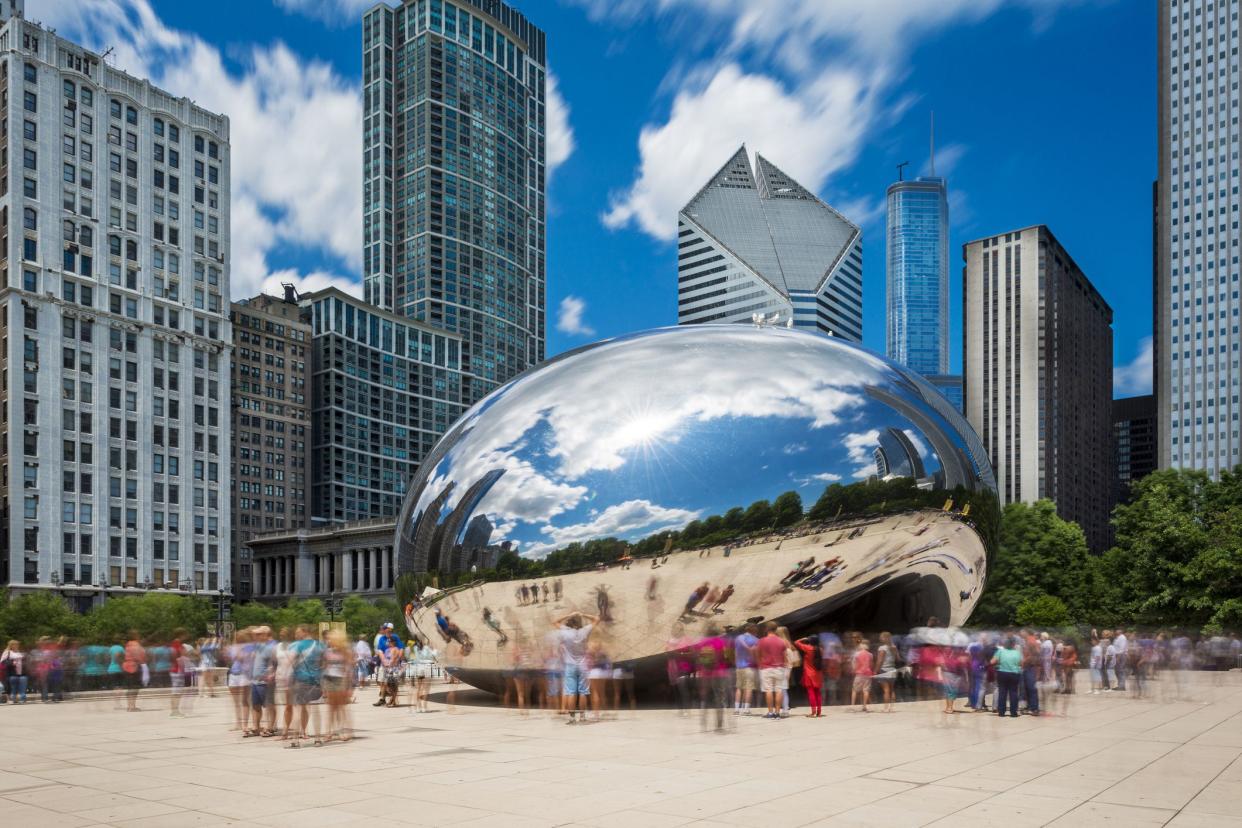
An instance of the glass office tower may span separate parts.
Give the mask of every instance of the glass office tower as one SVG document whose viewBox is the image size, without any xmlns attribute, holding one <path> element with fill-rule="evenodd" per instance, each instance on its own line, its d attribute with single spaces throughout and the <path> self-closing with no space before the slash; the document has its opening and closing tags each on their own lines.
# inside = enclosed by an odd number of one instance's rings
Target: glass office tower
<svg viewBox="0 0 1242 828">
<path fill-rule="evenodd" d="M 924 375 L 947 375 L 949 371 L 948 201 L 945 178 L 921 177 L 913 180 L 895 182 L 887 189 L 887 353 L 890 358 Z"/>
<path fill-rule="evenodd" d="M 751 322 L 753 314 L 778 315 L 780 323 L 810 329 L 856 342 L 862 341 L 862 241 L 860 228 L 758 154 L 754 170 L 744 145 L 678 214 L 678 324 L 721 322 Z"/>
<path fill-rule="evenodd" d="M 378 5 L 364 15 L 363 48 L 364 104 L 364 293 L 366 302 L 462 337 L 462 370 L 470 377 L 463 400 L 469 405 L 545 356 L 545 34 L 519 13 L 498 0 L 406 0 L 400 7 Z"/>
</svg>

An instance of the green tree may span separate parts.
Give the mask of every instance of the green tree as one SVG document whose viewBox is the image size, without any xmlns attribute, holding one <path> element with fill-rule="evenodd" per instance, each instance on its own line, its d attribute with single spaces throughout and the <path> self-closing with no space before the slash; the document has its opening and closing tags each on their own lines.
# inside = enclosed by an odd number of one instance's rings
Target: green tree
<svg viewBox="0 0 1242 828">
<path fill-rule="evenodd" d="M 776 528 L 782 528 L 790 526 L 800 521 L 803 516 L 803 509 L 801 497 L 796 491 L 787 491 L 778 496 L 773 504 L 774 520 Z"/>
<path fill-rule="evenodd" d="M 1235 626 L 1242 622 L 1242 477 L 1236 472 L 1223 472 L 1216 482 L 1200 471 L 1161 470 L 1147 476 L 1131 486 L 1132 502 L 1118 506 L 1113 515 L 1116 544 L 1103 558 L 1102 567 L 1109 588 L 1107 603 L 1116 616 L 1146 625 L 1166 625 L 1212 630 Z"/>
<path fill-rule="evenodd" d="M 1044 596 L 1052 596 L 1063 601 L 1073 618 L 1084 621 L 1095 608 L 1098 589 L 1097 563 L 1089 554 L 1083 532 L 1077 524 L 1058 517 L 1052 501 L 1040 500 L 1034 504 L 1012 503 L 1005 507 L 1001 519 L 999 545 L 984 592 L 971 618 L 972 623 L 1003 625 L 1015 623 L 1019 604 Z"/>
<path fill-rule="evenodd" d="M 739 531 L 743 528 L 745 511 L 742 507 L 733 507 L 726 511 L 723 517 L 723 521 L 726 528 L 735 531 Z"/>
<path fill-rule="evenodd" d="M 164 593 L 148 593 L 144 595 L 113 597 L 93 609 L 86 619 L 92 638 L 101 641 L 115 641 L 127 636 L 130 631 L 136 631 L 141 637 L 154 640 L 169 640 L 175 631 L 183 628 L 190 636 L 202 636 L 215 626 L 210 601 L 202 597 Z"/>
<path fill-rule="evenodd" d="M 85 619 L 73 611 L 61 596 L 47 591 L 38 591 L 7 600 L 7 594 L 0 594 L 0 645 L 6 644 L 9 639 L 16 639 L 28 646 L 42 636 L 56 637 L 65 636 L 74 637 L 82 635 L 86 630 Z"/>
<path fill-rule="evenodd" d="M 1068 625 L 1072 620 L 1067 606 L 1062 600 L 1054 596 L 1045 594 L 1025 599 L 1017 606 L 1014 620 L 1019 625 L 1041 627 L 1063 627 Z"/>
<path fill-rule="evenodd" d="M 754 532 L 771 529 L 775 516 L 769 500 L 758 500 L 751 504 L 746 510 L 743 521 L 743 526 L 747 531 Z"/>
</svg>

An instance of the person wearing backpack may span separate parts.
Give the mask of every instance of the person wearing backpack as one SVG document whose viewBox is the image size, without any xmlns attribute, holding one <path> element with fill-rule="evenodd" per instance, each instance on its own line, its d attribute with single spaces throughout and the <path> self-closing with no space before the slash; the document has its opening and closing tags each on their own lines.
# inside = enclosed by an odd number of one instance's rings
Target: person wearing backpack
<svg viewBox="0 0 1242 828">
<path fill-rule="evenodd" d="M 290 747 L 299 748 L 299 739 L 307 739 L 307 728 L 310 718 L 310 705 L 321 697 L 322 693 L 320 682 L 321 677 L 323 648 L 319 641 L 313 638 L 310 627 L 302 625 L 297 628 L 297 639 L 291 646 L 294 663 L 291 688 L 294 703 L 297 707 L 300 715 L 300 734 L 290 743 Z M 316 707 L 314 718 L 314 745 L 319 747 L 323 744 L 318 711 Z"/>
</svg>

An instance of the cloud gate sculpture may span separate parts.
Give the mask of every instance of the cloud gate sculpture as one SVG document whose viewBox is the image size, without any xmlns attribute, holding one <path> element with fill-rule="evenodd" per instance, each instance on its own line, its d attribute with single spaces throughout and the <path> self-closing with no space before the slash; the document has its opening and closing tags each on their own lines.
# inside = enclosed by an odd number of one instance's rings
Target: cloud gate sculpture
<svg viewBox="0 0 1242 828">
<path fill-rule="evenodd" d="M 965 622 L 985 581 L 1000 515 L 993 477 L 983 446 L 966 421 L 938 391 L 914 373 L 844 341 L 793 329 L 736 325 L 697 325 L 653 330 L 601 342 L 562 355 L 514 379 L 467 412 L 422 465 L 397 522 L 397 573 L 434 573 L 459 585 L 430 596 L 406 618 L 411 631 L 441 649 L 446 666 L 468 684 L 497 692 L 506 670 L 542 665 L 545 641 L 557 620 L 576 610 L 601 618 L 593 637 L 615 664 L 633 669 L 638 683 L 663 681 L 665 643 L 677 629 L 692 635 L 712 624 L 722 628 L 775 619 L 797 634 L 822 629 L 900 632 L 937 616 L 944 624 Z M 519 572 L 514 555 L 545 562 L 538 577 L 485 581 L 483 574 Z"/>
</svg>

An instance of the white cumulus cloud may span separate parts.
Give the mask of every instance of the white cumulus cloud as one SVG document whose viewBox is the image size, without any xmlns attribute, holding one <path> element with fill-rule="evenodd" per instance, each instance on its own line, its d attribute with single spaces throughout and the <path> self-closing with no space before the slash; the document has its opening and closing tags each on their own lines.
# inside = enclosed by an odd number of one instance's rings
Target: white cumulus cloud
<svg viewBox="0 0 1242 828">
<path fill-rule="evenodd" d="M 570 108 L 560 92 L 556 76 L 550 72 L 547 74 L 546 97 L 546 139 L 545 158 L 549 175 L 572 155 L 576 145 L 573 130 L 570 124 Z"/>
<path fill-rule="evenodd" d="M 1130 363 L 1114 367 L 1114 394 L 1118 396 L 1130 396 L 1148 394 L 1152 392 L 1153 370 L 1153 338 L 1149 336 L 1140 341 L 1138 353 Z"/>
<path fill-rule="evenodd" d="M 586 8 L 592 17 L 623 25 L 657 15 L 675 24 L 668 28 L 684 35 L 724 34 L 725 47 L 669 80 L 676 90 L 667 118 L 643 126 L 638 142 L 640 160 L 632 183 L 614 195 L 602 219 L 608 227 L 634 226 L 659 239 L 673 238 L 676 213 L 742 142 L 763 154 L 810 189 L 820 191 L 833 173 L 854 162 L 866 141 L 910 104 L 910 97 L 893 95 L 897 82 L 905 75 L 907 58 L 922 37 L 950 25 L 978 21 L 1006 5 L 1028 7 L 1041 23 L 1060 6 L 1075 0 L 939 0 L 932 2 L 873 0 L 862 2 L 827 0 L 569 0 Z"/>
<path fill-rule="evenodd" d="M 541 530 L 549 542 L 533 545 L 522 551 L 525 556 L 537 556 L 571 543 L 580 542 L 602 537 L 615 537 L 624 538 L 641 530 L 646 534 L 680 528 L 701 515 L 699 511 L 662 507 L 643 498 L 625 501 L 608 507 L 587 522 L 561 527 L 546 525 Z"/>
<path fill-rule="evenodd" d="M 593 328 L 585 322 L 584 317 L 586 309 L 586 301 L 576 296 L 567 296 L 560 302 L 557 323 L 557 329 L 567 334 L 577 336 L 592 336 L 595 332 Z"/>
<path fill-rule="evenodd" d="M 97 49 L 114 48 L 115 66 L 150 80 L 171 93 L 193 98 L 200 106 L 230 116 L 232 208 L 231 292 L 234 297 L 250 296 L 270 281 L 274 269 L 268 259 L 281 243 L 326 254 L 354 274 L 361 266 L 361 104 L 358 84 L 340 77 L 327 63 L 301 58 L 282 43 L 242 48 L 237 55 L 241 72 L 228 68 L 219 50 L 195 35 L 168 27 L 161 21 L 148 0 L 48 0 L 38 9 L 41 19 L 63 35 Z M 356 277 L 338 276 L 339 282 L 356 282 Z"/>
<path fill-rule="evenodd" d="M 275 5 L 288 12 L 300 14 L 334 24 L 346 24 L 361 20 L 362 14 L 382 0 L 274 0 Z"/>
</svg>

